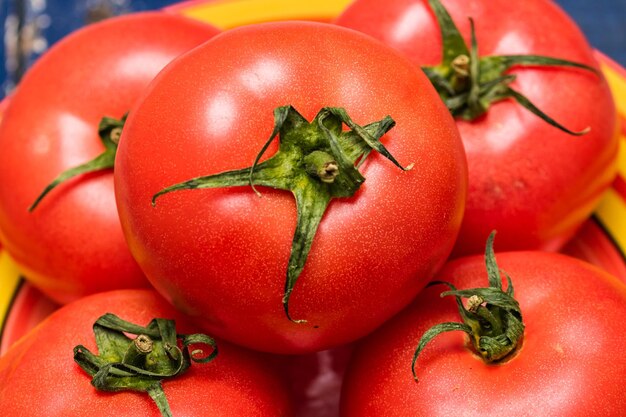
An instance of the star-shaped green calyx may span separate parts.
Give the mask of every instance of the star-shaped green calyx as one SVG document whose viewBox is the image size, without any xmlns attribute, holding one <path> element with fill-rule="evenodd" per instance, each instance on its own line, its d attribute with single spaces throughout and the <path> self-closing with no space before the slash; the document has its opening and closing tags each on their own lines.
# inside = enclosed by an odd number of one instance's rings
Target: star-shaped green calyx
<svg viewBox="0 0 626 417">
<path fill-rule="evenodd" d="M 412 375 L 417 382 L 416 365 L 418 357 L 427 344 L 439 334 L 451 331 L 463 331 L 468 335 L 474 350 L 488 363 L 500 361 L 512 354 L 521 342 L 525 327 L 523 323 L 519 304 L 514 297 L 514 290 L 511 278 L 505 273 L 507 280 L 507 290 L 503 290 L 501 272 L 496 262 L 493 246 L 495 232 L 492 232 L 487 241 L 485 255 L 485 262 L 489 287 L 459 290 L 450 282 L 435 281 L 428 286 L 444 284 L 451 289 L 442 293 L 440 297 L 454 296 L 462 322 L 450 322 L 437 324 L 425 332 L 418 343 L 411 365 Z M 467 298 L 467 305 L 463 304 L 462 298 Z"/>
<path fill-rule="evenodd" d="M 181 335 L 176 333 L 174 320 L 155 318 L 145 327 L 140 326 L 121 319 L 113 314 L 107 313 L 99 318 L 94 324 L 93 329 L 98 350 L 97 356 L 81 345 L 74 347 L 74 359 L 85 372 L 92 376 L 91 384 L 98 390 L 110 392 L 127 391 L 147 392 L 158 407 L 163 417 L 171 417 L 172 414 L 161 381 L 174 379 L 185 372 L 190 367 L 192 362 L 208 363 L 218 355 L 217 345 L 211 337 L 203 334 Z M 208 354 L 198 349 L 189 352 L 190 346 L 205 345 L 209 347 Z M 133 339 L 127 335 L 136 335 Z M 138 415 L 143 414 L 138 409 Z"/>
<path fill-rule="evenodd" d="M 549 116 L 532 103 L 527 97 L 509 86 L 517 77 L 506 72 L 514 66 L 555 66 L 579 68 L 598 74 L 597 70 L 589 66 L 566 60 L 537 55 L 511 55 L 478 57 L 478 46 L 473 21 L 470 17 L 471 29 L 471 48 L 468 47 L 448 12 L 439 0 L 427 0 L 437 19 L 443 40 L 443 59 L 440 65 L 422 68 L 454 117 L 458 117 L 465 120 L 473 120 L 484 114 L 493 103 L 511 98 L 549 124 L 571 135 L 582 135 L 588 132 L 589 128 L 579 131 L 573 131 L 565 127 Z"/>
<path fill-rule="evenodd" d="M 323 108 L 310 123 L 291 106 L 282 106 L 274 110 L 274 130 L 250 167 L 192 179 L 166 188 L 153 195 L 153 206 L 162 195 L 178 190 L 202 188 L 217 188 L 250 185 L 258 193 L 255 186 L 259 185 L 292 192 L 296 200 L 297 214 L 297 223 L 287 267 L 284 293 L 282 302 L 287 319 L 297 323 L 305 323 L 307 320 L 293 320 L 289 312 L 289 300 L 297 279 L 303 270 L 317 230 L 331 199 L 353 196 L 365 179 L 359 171 L 360 166 L 372 150 L 379 152 L 402 170 L 407 170 L 412 167 L 403 168 L 381 143 L 380 138 L 396 124 L 389 116 L 379 121 L 363 126 L 356 124 L 342 108 L 329 107 Z M 271 157 L 263 162 L 259 161 L 277 135 L 279 136 L 279 150 Z M 344 123 L 350 130 L 343 130 Z"/>
<path fill-rule="evenodd" d="M 108 117 L 103 117 L 100 122 L 98 128 L 99 136 L 105 148 L 102 153 L 92 160 L 63 172 L 50 183 L 42 192 L 28 209 L 31 213 L 37 207 L 44 197 L 55 188 L 62 183 L 80 175 L 113 168 L 119 141 L 121 134 L 127 115 L 125 115 L 120 119 L 116 119 Z"/>
</svg>

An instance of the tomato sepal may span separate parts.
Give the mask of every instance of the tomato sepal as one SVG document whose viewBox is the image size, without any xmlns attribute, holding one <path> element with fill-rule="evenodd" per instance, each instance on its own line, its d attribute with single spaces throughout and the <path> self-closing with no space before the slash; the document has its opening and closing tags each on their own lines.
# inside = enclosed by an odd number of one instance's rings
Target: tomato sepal
<svg viewBox="0 0 626 417">
<path fill-rule="evenodd" d="M 93 328 L 99 355 L 94 354 L 81 344 L 74 347 L 74 360 L 92 379 L 91 384 L 98 390 L 108 392 L 116 392 L 128 390 L 148 393 L 155 403 L 164 417 L 172 416 L 162 385 L 163 380 L 176 378 L 188 369 L 192 362 L 206 363 L 214 360 L 218 353 L 217 345 L 214 339 L 204 334 L 180 335 L 176 333 L 174 320 L 155 318 L 145 327 L 128 322 L 108 312 L 99 318 L 94 324 Z M 199 344 L 210 346 L 210 353 L 203 356 L 203 351 L 198 349 L 189 352 L 189 346 Z M 128 334 L 137 335 L 131 339 Z"/>
<path fill-rule="evenodd" d="M 497 264 L 493 247 L 495 232 L 492 232 L 487 241 L 485 253 L 485 263 L 490 287 L 459 290 L 451 283 L 442 281 L 432 281 L 429 286 L 442 284 L 447 286 L 451 289 L 440 294 L 441 297 L 451 296 L 455 297 L 459 313 L 462 319 L 462 323 L 450 322 L 437 324 L 426 331 L 422 336 L 414 353 L 411 365 L 411 369 L 414 380 L 418 381 L 416 370 L 416 362 L 421 352 L 429 342 L 441 333 L 452 331 L 463 331 L 468 335 L 474 351 L 478 353 L 486 363 L 494 363 L 507 358 L 518 349 L 523 337 L 525 326 L 522 320 L 521 310 L 518 302 L 514 297 L 514 289 L 511 278 L 508 274 L 504 273 L 507 280 L 507 290 L 502 289 L 502 281 L 501 272 Z M 462 298 L 468 299 L 467 306 L 463 304 Z"/>
<path fill-rule="evenodd" d="M 354 122 L 343 108 L 327 107 L 320 110 L 312 122 L 308 122 L 292 105 L 278 107 L 274 111 L 274 126 L 273 131 L 250 167 L 191 179 L 165 188 L 153 195 L 151 205 L 155 206 L 158 198 L 170 192 L 188 189 L 217 188 L 249 185 L 260 196 L 254 185 L 260 185 L 292 192 L 296 201 L 297 221 L 287 268 L 285 286 L 282 302 L 286 317 L 294 323 L 307 323 L 307 320 L 292 318 L 289 309 L 289 300 L 298 278 L 303 270 L 320 222 L 331 200 L 335 198 L 352 197 L 365 179 L 358 169 L 373 149 L 404 171 L 412 169 L 412 164 L 404 167 L 391 154 L 380 141 L 381 137 L 395 125 L 395 121 L 389 116 L 363 127 Z M 278 135 L 280 148 L 273 156 L 262 162 L 258 162 Z M 343 131 L 344 124 L 351 130 Z"/>
<path fill-rule="evenodd" d="M 113 168 L 118 145 L 121 134 L 127 115 L 126 113 L 121 119 L 117 119 L 109 117 L 103 117 L 100 122 L 98 128 L 98 134 L 105 149 L 104 151 L 93 159 L 82 164 L 64 171 L 49 184 L 45 188 L 28 209 L 29 213 L 35 209 L 46 195 L 59 185 L 77 176 L 89 173 Z"/>
<path fill-rule="evenodd" d="M 478 48 L 473 19 L 469 18 L 471 29 L 471 48 L 468 47 L 453 20 L 439 0 L 429 0 L 429 4 L 434 13 L 440 28 L 443 44 L 443 58 L 441 64 L 430 67 L 426 66 L 422 68 L 454 117 L 469 121 L 475 120 L 485 114 L 493 103 L 503 100 L 512 99 L 550 125 L 573 136 L 580 136 L 590 132 L 589 127 L 576 131 L 568 129 L 534 105 L 526 96 L 510 87 L 516 76 L 504 73 L 515 66 L 553 66 L 583 69 L 599 75 L 598 70 L 587 65 L 567 60 L 538 55 L 512 55 L 479 57 Z"/>
</svg>

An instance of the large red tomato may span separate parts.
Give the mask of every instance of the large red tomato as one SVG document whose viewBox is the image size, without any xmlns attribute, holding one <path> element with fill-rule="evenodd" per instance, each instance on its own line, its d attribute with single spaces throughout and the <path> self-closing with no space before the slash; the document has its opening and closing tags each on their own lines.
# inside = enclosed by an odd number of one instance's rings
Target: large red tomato
<svg viewBox="0 0 626 417">
<path fill-rule="evenodd" d="M 347 342 L 368 333 L 408 303 L 446 259 L 456 238 L 464 206 L 466 169 L 463 151 L 451 117 L 422 73 L 394 51 L 364 35 L 343 28 L 317 23 L 292 22 L 248 26 L 224 33 L 172 63 L 158 78 L 128 119 L 117 155 L 115 177 L 116 193 L 122 224 L 132 252 L 150 280 L 163 295 L 217 336 L 251 347 L 272 352 L 308 352 Z M 384 120 L 366 128 L 371 144 L 406 165 L 414 163 L 414 169 L 404 172 L 376 151 L 358 167 L 342 158 L 367 146 L 355 127 L 342 133 L 337 110 L 325 110 L 311 123 L 325 106 L 343 107 L 354 122 L 363 125 Z M 339 180 L 327 185 L 304 172 L 307 159 L 318 147 L 327 151 L 332 135 L 338 138 Z M 152 197 L 166 187 L 196 177 L 239 169 L 226 175 L 237 187 L 179 191 L 160 196 L 153 208 Z M 284 116 L 279 153 L 274 141 L 254 173 L 260 199 L 249 185 L 250 167 L 273 131 L 275 108 L 278 121 Z M 292 263 L 292 246 L 306 246 L 301 236 L 312 236 L 314 217 L 321 219 L 301 274 L 293 274 L 302 264 Z M 365 181 L 352 197 L 334 198 L 326 208 L 328 193 L 350 196 L 341 186 Z M 375 127 L 391 128 L 389 114 L 398 124 L 381 138 L 387 150 L 374 143 L 384 132 Z M 186 188 L 202 188 L 200 182 L 191 181 Z M 307 224 L 294 234 L 297 222 Z M 288 296 L 290 321 L 285 312 Z M 264 187 L 272 183 L 281 190 Z"/>
<path fill-rule="evenodd" d="M 5 98 L 1 101 L 0 102 L 0 122 L 1 124 L 3 117 L 4 119 L 4 112 L 9 102 L 9 98 Z"/>
<path fill-rule="evenodd" d="M 38 61 L 26 75 L 11 98 L 0 129 L 0 239 L 8 252 L 17 262 L 28 279 L 56 301 L 64 303 L 84 295 L 109 289 L 146 286 L 145 279 L 129 251 L 123 237 L 115 204 L 112 170 L 80 176 L 58 186 L 31 212 L 27 211 L 47 185 L 64 171 L 91 160 L 106 149 L 98 135 L 98 124 L 103 117 L 121 118 L 130 108 L 154 76 L 175 57 L 210 38 L 218 32 L 213 27 L 178 16 L 154 12 L 111 19 L 80 30 L 58 43 Z"/>
<path fill-rule="evenodd" d="M 510 86 L 527 97 L 538 108 L 569 129 L 579 131 L 589 127 L 591 132 L 579 137 L 572 136 L 550 125 L 511 99 L 497 102 L 482 116 L 472 121 L 456 120 L 468 158 L 469 186 L 467 207 L 455 254 L 478 253 L 490 231 L 496 229 L 499 233 L 497 247 L 501 249 L 558 249 L 590 214 L 614 176 L 617 141 L 614 108 L 609 89 L 601 75 L 581 69 L 558 67 L 515 66 L 504 74 L 516 76 Z M 577 27 L 560 8 L 548 0 L 511 1 L 507 0 L 442 0 L 469 47 L 470 44 L 470 17 L 474 20 L 479 56 L 534 54 L 569 60 L 597 68 L 591 49 Z M 442 63 L 442 40 L 436 18 L 427 0 L 358 0 L 338 19 L 338 23 L 367 33 L 400 51 L 418 66 L 434 66 Z"/>
<path fill-rule="evenodd" d="M 509 252 L 497 254 L 498 266 L 511 277 L 525 328 L 520 347 L 501 363 L 486 364 L 462 331 L 439 334 L 425 346 L 415 362 L 416 382 L 412 376 L 411 364 L 418 342 L 427 330 L 438 323 L 462 321 L 453 296 L 441 298 L 440 293 L 450 289 L 445 285 L 434 285 L 423 291 L 409 308 L 363 341 L 357 349 L 347 372 L 342 395 L 342 417 L 486 416 L 623 416 L 626 412 L 626 398 L 622 381 L 626 378 L 626 363 L 623 359 L 626 330 L 618 318 L 626 316 L 626 286 L 616 278 L 593 266 L 563 255 L 540 252 Z M 487 287 L 485 264 L 480 256 L 454 260 L 440 271 L 437 278 L 450 282 L 460 290 Z M 509 340 L 503 336 L 493 336 L 500 341 Z"/>
<path fill-rule="evenodd" d="M 143 327 L 155 318 L 175 319 L 178 334 L 197 333 L 180 314 L 175 311 L 152 290 L 120 290 L 91 296 L 67 305 L 53 314 L 9 350 L 0 360 L 0 406 L 5 416 L 75 416 L 102 417 L 115 415 L 120 417 L 143 416 L 161 416 L 155 404 L 146 393 L 129 392 L 105 393 L 97 391 L 91 384 L 91 377 L 74 362 L 72 353 L 75 346 L 82 345 L 94 353 L 98 353 L 92 327 L 98 318 L 106 313 L 112 313 L 125 320 Z M 187 371 L 174 379 L 162 381 L 162 386 L 173 416 L 178 417 L 210 416 L 215 417 L 239 416 L 270 417 L 293 415 L 287 388 L 269 367 L 265 357 L 219 341 L 217 341 L 218 355 L 209 363 L 193 363 Z"/>
</svg>

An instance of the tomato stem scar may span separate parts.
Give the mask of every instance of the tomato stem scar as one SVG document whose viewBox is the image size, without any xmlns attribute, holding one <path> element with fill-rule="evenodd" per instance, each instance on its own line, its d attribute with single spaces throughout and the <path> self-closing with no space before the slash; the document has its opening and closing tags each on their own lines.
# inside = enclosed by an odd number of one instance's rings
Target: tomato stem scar
<svg viewBox="0 0 626 417">
<path fill-rule="evenodd" d="M 457 76 L 465 78 L 469 77 L 470 73 L 470 59 L 466 54 L 461 54 L 452 61 L 451 65 L 455 72 Z"/>
<path fill-rule="evenodd" d="M 320 151 L 314 151 L 304 157 L 304 162 L 306 166 L 306 171 L 311 175 L 318 178 L 325 183 L 333 183 L 340 171 L 338 163 L 332 155 L 326 152 Z"/>
<path fill-rule="evenodd" d="M 153 346 L 153 341 L 147 335 L 141 334 L 130 343 L 122 361 L 124 364 L 141 367 L 145 364 L 145 360 L 147 355 L 152 352 Z"/>
</svg>

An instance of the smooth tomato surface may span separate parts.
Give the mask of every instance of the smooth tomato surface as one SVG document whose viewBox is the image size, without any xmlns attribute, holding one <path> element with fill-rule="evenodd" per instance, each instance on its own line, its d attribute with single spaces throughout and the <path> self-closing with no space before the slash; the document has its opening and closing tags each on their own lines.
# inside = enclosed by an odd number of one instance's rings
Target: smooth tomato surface
<svg viewBox="0 0 626 417">
<path fill-rule="evenodd" d="M 117 154 L 115 177 L 116 192 L 122 225 L 132 251 L 151 283 L 175 305 L 196 318 L 205 329 L 229 340 L 262 350 L 281 353 L 309 352 L 348 342 L 369 332 L 408 303 L 446 259 L 457 235 L 463 210 L 466 184 L 464 155 L 453 121 L 422 73 L 392 50 L 362 34 L 338 27 L 316 23 L 291 22 L 250 26 L 228 31 L 180 58 L 161 73 L 129 118 Z M 194 177 L 249 167 L 272 132 L 274 108 L 291 104 L 309 121 L 325 106 L 344 107 L 355 122 L 365 125 L 391 115 L 398 123 L 381 141 L 402 164 L 415 163 L 414 169 L 404 172 L 379 155 L 371 155 L 360 168 L 366 181 L 352 198 L 333 200 L 324 215 L 305 266 L 291 295 L 290 312 L 295 319 L 308 319 L 308 324 L 296 324 L 287 319 L 281 302 L 285 286 L 286 270 L 296 223 L 296 207 L 291 193 L 260 187 L 263 198 L 258 198 L 250 187 L 182 191 L 162 196 L 154 208 L 151 204 L 152 196 L 163 188 Z M 277 151 L 275 142 L 266 155 Z"/>
<path fill-rule="evenodd" d="M 405 311 L 367 338 L 356 351 L 346 376 L 342 398 L 342 417 L 390 416 L 520 416 L 622 416 L 626 411 L 626 398 L 622 382 L 626 376 L 626 363 L 623 359 L 624 343 L 626 332 L 619 319 L 626 314 L 626 286 L 616 278 L 593 266 L 563 255 L 537 252 L 510 252 L 496 255 L 499 267 L 511 276 L 526 328 L 521 348 L 504 364 L 488 365 L 468 347 L 468 341 L 463 332 L 452 332 L 439 335 L 429 343 L 418 357 L 416 371 L 419 382 L 415 382 L 411 373 L 411 361 L 418 342 L 425 331 L 437 323 L 461 321 L 453 297 L 439 297 L 448 287 L 439 284 L 425 289 Z M 459 289 L 487 287 L 484 259 L 477 256 L 459 259 L 448 264 L 438 273 L 438 279 L 452 282 Z"/>
<path fill-rule="evenodd" d="M 64 171 L 93 159 L 105 149 L 98 135 L 98 124 L 104 116 L 120 118 L 129 110 L 142 91 L 160 70 L 175 57 L 208 39 L 218 31 L 213 27 L 181 17 L 155 12 L 110 19 L 80 30 L 58 43 L 40 59 L 24 77 L 6 109 L 0 131 L 0 210 L 0 240 L 29 280 L 57 302 L 64 303 L 84 295 L 110 289 L 139 287 L 148 284 L 125 244 L 116 209 L 113 188 L 112 170 L 81 176 L 59 186 L 48 195 L 31 214 L 27 210 L 48 184 Z"/>
<path fill-rule="evenodd" d="M 81 344 L 93 352 L 97 353 L 92 326 L 101 315 L 109 312 L 144 327 L 154 318 L 176 319 L 177 333 L 189 334 L 198 332 L 172 307 L 152 290 L 119 290 L 93 295 L 67 305 L 54 313 L 15 345 L 0 360 L 0 406 L 6 416 L 77 416 L 102 417 L 115 415 L 120 417 L 143 416 L 162 416 L 147 394 L 130 392 L 108 393 L 98 392 L 90 383 L 91 377 L 74 362 L 72 355 L 74 346 Z M 193 363 L 188 371 L 176 379 L 163 381 L 163 388 L 174 416 L 181 417 L 213 416 L 217 417 L 238 416 L 271 417 L 293 415 L 284 383 L 271 370 L 262 356 L 218 341 L 219 354 L 212 362 L 205 364 Z"/>
<path fill-rule="evenodd" d="M 4 113 L 10 101 L 10 98 L 6 98 L 6 97 L 0 101 L 0 123 L 4 115 Z"/>
<path fill-rule="evenodd" d="M 486 115 L 472 122 L 456 120 L 467 153 L 469 176 L 468 202 L 461 232 L 454 254 L 481 253 L 486 238 L 492 230 L 498 230 L 497 248 L 501 250 L 522 249 L 541 249 L 556 250 L 566 242 L 589 215 L 614 176 L 617 145 L 615 110 L 609 89 L 602 76 L 578 69 L 528 67 L 511 69 L 510 73 L 518 76 L 512 87 L 524 94 L 539 108 L 563 125 L 574 130 L 592 129 L 589 133 L 580 137 L 573 137 L 554 128 L 512 100 L 501 101 L 493 105 Z M 469 45 L 470 35 L 469 17 L 474 19 L 480 56 L 498 55 L 535 54 L 570 60 L 598 68 L 591 49 L 580 31 L 569 17 L 551 1 L 537 0 L 514 2 L 503 0 L 441 0 Z M 353 28 L 373 36 L 400 51 L 417 66 L 434 66 L 442 61 L 442 43 L 437 22 L 426 0 L 358 0 L 337 20 L 338 24 Z"/>
<path fill-rule="evenodd" d="M 1 124 L 3 117 L 4 119 L 4 114 L 6 107 L 7 107 L 10 100 L 10 99 L 6 97 L 0 101 L 0 122 Z M 0 245 L 1 247 L 1 243 Z"/>
</svg>

